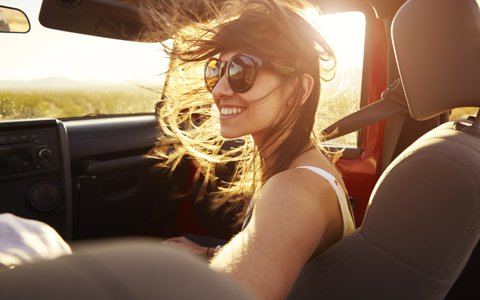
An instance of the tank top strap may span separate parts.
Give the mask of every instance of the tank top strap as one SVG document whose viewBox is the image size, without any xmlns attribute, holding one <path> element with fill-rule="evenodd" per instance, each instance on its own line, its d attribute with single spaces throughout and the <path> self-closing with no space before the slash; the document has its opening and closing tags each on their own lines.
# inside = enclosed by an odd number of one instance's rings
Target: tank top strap
<svg viewBox="0 0 480 300">
<path fill-rule="evenodd" d="M 307 169 L 322 177 L 328 181 L 334 190 L 336 194 L 337 198 L 341 211 L 343 222 L 343 237 L 349 234 L 355 230 L 355 226 L 353 220 L 353 218 L 348 201 L 348 199 L 343 189 L 333 175 L 327 171 L 321 168 L 313 166 L 299 166 L 299 168 Z"/>
<path fill-rule="evenodd" d="M 355 224 L 354 226 L 353 216 L 351 212 L 347 197 L 343 189 L 332 174 L 321 168 L 312 166 L 300 166 L 296 168 L 302 168 L 307 169 L 317 174 L 327 180 L 335 191 L 340 208 L 342 216 L 343 224 L 343 232 L 342 236 L 345 237 L 346 236 L 355 230 Z M 243 230 L 246 226 L 250 220 L 254 206 L 255 199 L 251 199 L 243 222 L 241 230 Z"/>
</svg>

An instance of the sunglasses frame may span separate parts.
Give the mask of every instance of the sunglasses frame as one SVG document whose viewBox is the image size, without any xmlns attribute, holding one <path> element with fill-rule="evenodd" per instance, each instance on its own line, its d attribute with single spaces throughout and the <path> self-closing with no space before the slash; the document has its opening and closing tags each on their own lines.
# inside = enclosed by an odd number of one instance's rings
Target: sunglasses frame
<svg viewBox="0 0 480 300">
<path fill-rule="evenodd" d="M 207 60 L 205 64 L 204 71 L 204 79 L 207 90 L 211 93 L 220 80 L 222 76 L 227 75 L 227 79 L 230 86 L 236 93 L 242 93 L 246 92 L 253 87 L 259 69 L 267 69 L 278 73 L 282 75 L 291 75 L 297 71 L 292 67 L 280 64 L 275 63 L 271 63 L 254 56 L 241 53 L 233 56 L 227 61 L 221 61 L 220 59 L 213 57 Z M 230 65 L 234 59 L 239 57 L 246 57 L 253 62 L 253 67 L 252 84 L 249 84 L 246 88 L 242 89 L 235 88 L 230 77 L 230 73 L 228 72 Z M 219 77 L 217 82 L 212 86 L 208 85 L 207 74 L 207 70 L 208 66 L 212 61 L 216 61 L 216 65 L 220 64 L 219 65 Z"/>
</svg>

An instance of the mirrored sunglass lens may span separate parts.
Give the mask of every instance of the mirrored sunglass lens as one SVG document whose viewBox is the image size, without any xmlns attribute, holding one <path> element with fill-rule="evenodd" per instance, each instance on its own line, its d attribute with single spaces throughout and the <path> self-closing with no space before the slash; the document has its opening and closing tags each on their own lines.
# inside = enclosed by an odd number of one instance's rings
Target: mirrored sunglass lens
<svg viewBox="0 0 480 300">
<path fill-rule="evenodd" d="M 233 89 L 237 91 L 245 91 L 249 89 L 253 84 L 253 78 L 254 68 L 253 61 L 249 57 L 243 56 L 245 57 L 239 56 L 234 58 L 230 64 L 229 69 L 229 79 Z"/>
<path fill-rule="evenodd" d="M 205 70 L 205 81 L 207 89 L 211 91 L 215 86 L 218 83 L 219 79 L 220 68 L 219 63 L 217 60 L 212 60 L 207 63 Z"/>
</svg>

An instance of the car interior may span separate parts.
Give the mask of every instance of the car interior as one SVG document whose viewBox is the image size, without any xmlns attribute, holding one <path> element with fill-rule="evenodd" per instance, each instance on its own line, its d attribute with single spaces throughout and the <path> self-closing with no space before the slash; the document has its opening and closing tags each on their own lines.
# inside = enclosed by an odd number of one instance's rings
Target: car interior
<svg viewBox="0 0 480 300">
<path fill-rule="evenodd" d="M 463 107 L 480 108 L 480 87 L 476 82 L 480 72 L 480 9 L 476 0 L 312 0 L 325 15 L 360 10 L 366 19 L 359 108 L 333 121 L 322 129 L 328 146 L 337 149 L 342 147 L 330 142 L 351 133 L 358 134 L 353 147 L 344 147 L 338 166 L 344 175 L 358 230 L 314 258 L 306 265 L 290 295 L 290 299 L 341 299 L 357 297 L 372 299 L 459 299 L 480 297 L 480 251 L 477 246 L 480 236 L 480 116 L 470 116 L 457 120 L 450 120 L 451 111 Z M 155 112 L 142 114 L 98 115 L 64 118 L 43 118 L 0 120 L 0 210 L 47 223 L 72 245 L 87 241 L 92 242 L 119 237 L 142 237 L 165 238 L 185 234 L 227 240 L 239 230 L 230 214 L 209 209 L 208 198 L 196 200 L 195 166 L 186 159 L 173 173 L 157 166 L 159 159 L 150 155 L 160 131 Z M 148 43 L 140 0 L 43 0 L 38 17 L 27 14 L 27 18 L 37 18 L 42 26 L 52 29 L 105 38 Z M 162 94 L 175 87 L 172 74 L 168 74 Z M 227 177 L 229 169 L 218 171 Z"/>
<path fill-rule="evenodd" d="M 364 298 L 423 299 L 430 298 L 437 299 L 444 298 L 467 262 L 478 240 L 479 228 L 478 210 L 479 160 L 478 120 L 472 119 L 464 123 L 447 122 L 437 127 L 418 139 L 395 159 L 381 176 L 372 194 L 369 207 L 361 227 L 353 234 L 318 256 L 305 271 L 292 295 L 293 298 L 304 299 L 306 295 L 336 299 L 348 298 L 360 295 Z M 480 62 L 478 36 L 478 27 L 474 30 L 480 15 L 473 2 L 460 4 L 447 1 L 409 1 L 397 12 L 392 24 L 393 46 L 411 118 L 423 120 L 460 106 L 477 105 L 480 91 L 473 82 Z M 452 55 L 460 58 L 452 61 L 447 58 Z M 435 11 L 427 9 L 435 2 Z"/>
</svg>

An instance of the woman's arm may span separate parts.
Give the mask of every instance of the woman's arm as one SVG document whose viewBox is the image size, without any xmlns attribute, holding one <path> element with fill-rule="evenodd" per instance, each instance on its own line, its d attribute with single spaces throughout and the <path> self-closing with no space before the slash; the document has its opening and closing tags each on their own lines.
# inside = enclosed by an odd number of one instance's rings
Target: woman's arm
<svg viewBox="0 0 480 300">
<path fill-rule="evenodd" d="M 280 299 L 286 297 L 304 265 L 311 256 L 323 238 L 327 235 L 332 235 L 329 231 L 341 229 L 341 217 L 335 193 L 331 186 L 325 181 L 319 180 L 317 176 L 303 170 L 289 170 L 273 177 L 266 183 L 261 192 L 253 212 L 252 218 L 246 228 L 232 239 L 216 256 L 210 264 L 213 269 L 229 274 L 261 299 Z"/>
</svg>

